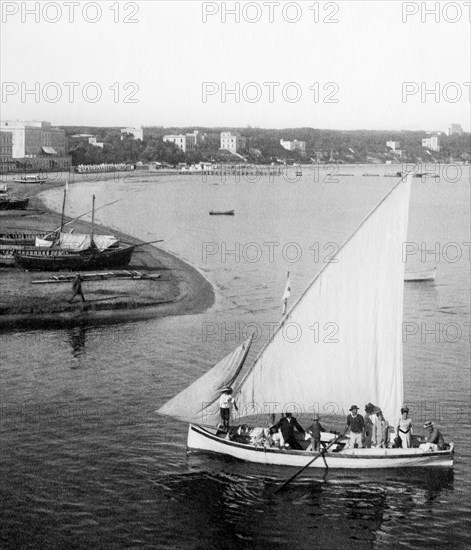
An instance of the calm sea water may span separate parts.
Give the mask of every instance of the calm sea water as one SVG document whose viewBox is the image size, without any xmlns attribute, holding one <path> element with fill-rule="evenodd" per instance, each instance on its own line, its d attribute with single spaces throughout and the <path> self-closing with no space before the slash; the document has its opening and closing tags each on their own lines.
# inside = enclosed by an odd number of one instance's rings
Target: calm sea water
<svg viewBox="0 0 471 550">
<path fill-rule="evenodd" d="M 469 503 L 471 458 L 469 413 L 470 393 L 470 273 L 469 250 L 470 207 L 469 166 L 458 181 L 414 179 L 411 205 L 407 270 L 438 266 L 436 283 L 405 285 L 405 396 L 418 434 L 425 419 L 436 420 L 447 440 L 454 440 L 457 448 L 454 472 L 315 472 L 302 477 L 276 499 L 269 494 L 288 472 L 186 453 L 186 425 L 156 416 L 155 409 L 211 366 L 255 329 L 257 335 L 249 360 L 255 356 L 269 335 L 269 324 L 279 320 L 286 273 L 290 270 L 293 301 L 336 248 L 397 180 L 381 176 L 394 167 L 341 167 L 349 176 L 331 177 L 305 170 L 300 181 L 264 177 L 254 181 L 189 176 L 130 178 L 124 181 L 72 183 L 66 213 L 75 216 L 89 209 L 93 193 L 99 205 L 120 198 L 120 202 L 96 213 L 100 222 L 146 240 L 165 238 L 163 247 L 196 266 L 215 285 L 216 305 L 203 314 L 100 327 L 1 333 L 1 547 L 32 547 L 279 548 L 295 545 L 300 548 L 370 548 L 389 547 L 427 548 L 451 545 L 461 549 L 470 543 Z M 46 203 L 60 210 L 62 190 L 47 192 Z M 208 210 L 236 209 L 233 217 L 209 217 Z M 365 172 L 381 174 L 377 177 L 362 177 Z"/>
</svg>

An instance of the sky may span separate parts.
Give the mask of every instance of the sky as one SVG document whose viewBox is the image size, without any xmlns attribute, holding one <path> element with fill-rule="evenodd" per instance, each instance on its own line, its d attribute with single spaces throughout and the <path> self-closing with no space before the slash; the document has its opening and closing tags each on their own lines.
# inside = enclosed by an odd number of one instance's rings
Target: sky
<svg viewBox="0 0 471 550">
<path fill-rule="evenodd" d="M 100 126 L 170 126 L 295 128 L 306 127 L 338 129 L 407 130 L 445 131 L 451 123 L 458 123 L 470 132 L 471 58 L 471 5 L 467 2 L 338 1 L 259 2 L 139 1 L 14 2 L 3 0 L 0 42 L 1 120 L 47 120 L 56 125 Z"/>
</svg>

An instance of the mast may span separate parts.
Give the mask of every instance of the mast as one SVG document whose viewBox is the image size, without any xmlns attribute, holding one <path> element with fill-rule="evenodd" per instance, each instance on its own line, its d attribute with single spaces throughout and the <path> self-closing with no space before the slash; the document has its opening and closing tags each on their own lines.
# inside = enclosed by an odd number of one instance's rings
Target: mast
<svg viewBox="0 0 471 550">
<path fill-rule="evenodd" d="M 94 242 L 94 228 L 95 208 L 95 195 L 93 195 L 92 198 L 92 215 L 91 234 L 90 238 L 91 242 L 91 246 L 93 246 Z"/>
<path fill-rule="evenodd" d="M 66 194 L 66 188 L 64 188 L 63 197 L 63 201 L 61 217 L 60 233 L 64 232 L 63 231 L 64 223 L 65 212 Z"/>
</svg>

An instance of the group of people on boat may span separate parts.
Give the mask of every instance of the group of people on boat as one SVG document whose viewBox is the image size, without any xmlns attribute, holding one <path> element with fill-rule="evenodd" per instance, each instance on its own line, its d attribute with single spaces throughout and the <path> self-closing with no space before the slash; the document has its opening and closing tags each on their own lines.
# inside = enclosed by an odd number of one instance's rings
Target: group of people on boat
<svg viewBox="0 0 471 550">
<path fill-rule="evenodd" d="M 405 406 L 401 408 L 401 416 L 394 427 L 395 436 L 391 438 L 390 424 L 385 418 L 380 408 L 369 402 L 365 407 L 364 416 L 358 413 L 359 409 L 358 405 L 351 405 L 346 421 L 346 428 L 345 433 L 350 432 L 347 448 L 401 448 L 406 449 L 412 447 L 412 421 L 409 417 L 409 409 Z M 321 432 L 327 432 L 320 423 L 320 416 L 315 414 L 312 419 L 312 424 L 305 430 L 291 412 L 285 412 L 278 422 L 274 423 L 266 430 L 259 428 L 250 431 L 246 425 L 240 426 L 232 432 L 232 436 L 241 442 L 274 446 L 283 449 L 305 450 L 317 452 L 321 450 Z M 230 420 L 232 406 L 237 410 L 237 404 L 232 396 L 233 390 L 229 386 L 222 388 L 219 403 L 221 419 L 219 430 L 227 435 L 231 435 Z M 421 440 L 419 447 L 425 451 L 432 451 L 443 450 L 447 448 L 443 436 L 430 420 L 423 424 L 429 435 Z M 301 444 L 303 437 L 308 446 Z"/>
</svg>

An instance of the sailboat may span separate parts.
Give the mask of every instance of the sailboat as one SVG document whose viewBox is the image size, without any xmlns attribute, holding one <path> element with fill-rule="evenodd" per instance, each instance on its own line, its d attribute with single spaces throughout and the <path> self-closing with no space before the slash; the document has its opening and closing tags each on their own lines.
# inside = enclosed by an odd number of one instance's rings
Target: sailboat
<svg viewBox="0 0 471 550">
<path fill-rule="evenodd" d="M 233 396 L 244 418 L 265 411 L 280 413 L 295 409 L 297 413 L 315 411 L 322 415 L 336 413 L 345 417 L 351 403 L 376 403 L 393 428 L 403 405 L 403 364 L 402 341 L 404 266 L 402 259 L 402 243 L 407 241 L 408 210 L 412 177 L 408 175 L 400 180 L 368 215 L 340 248 L 332 261 L 324 265 L 283 319 L 252 365 L 241 374 L 250 346 L 250 338 L 201 377 L 161 407 L 157 412 L 189 423 L 187 445 L 190 450 L 215 453 L 249 462 L 271 465 L 302 467 L 316 454 L 309 451 L 281 448 L 234 440 L 217 428 L 219 420 L 218 399 L 220 389 L 227 386 L 233 387 Z M 311 462 L 310 467 L 352 469 L 452 466 L 454 447 L 452 443 L 444 451 L 432 451 L 421 448 L 348 448 L 348 438 L 336 440 L 335 434 L 322 432 L 322 441 L 329 443 L 322 459 Z M 338 327 L 338 343 L 316 341 L 310 328 L 315 322 L 335 322 Z M 296 323 L 302 330 L 296 344 L 283 337 L 283 328 L 289 323 Z"/>
<path fill-rule="evenodd" d="M 95 196 L 93 196 L 92 218 L 91 235 L 76 235 L 68 233 L 63 233 L 64 219 L 64 205 L 62 211 L 61 231 L 59 233 L 59 238 L 53 242 L 45 239 L 36 239 L 36 245 L 34 249 L 16 250 L 14 256 L 16 265 L 27 270 L 38 270 L 47 271 L 70 270 L 78 271 L 85 270 L 92 270 L 116 267 L 124 267 L 129 264 L 134 250 L 138 245 L 127 245 L 121 246 L 117 239 L 112 236 L 104 235 L 94 235 Z M 64 204 L 66 193 L 64 189 Z"/>
</svg>

